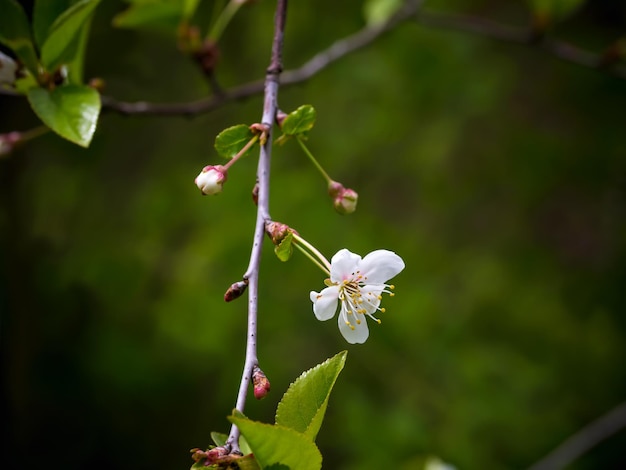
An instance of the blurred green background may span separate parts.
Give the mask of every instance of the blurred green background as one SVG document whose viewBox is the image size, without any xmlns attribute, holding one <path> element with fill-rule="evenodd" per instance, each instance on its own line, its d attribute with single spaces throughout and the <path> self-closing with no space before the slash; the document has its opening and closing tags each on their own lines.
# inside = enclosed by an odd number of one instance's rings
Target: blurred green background
<svg viewBox="0 0 626 470">
<path fill-rule="evenodd" d="M 335 388 L 318 441 L 327 469 L 418 468 L 422 458 L 434 454 L 461 469 L 512 469 L 529 467 L 577 430 L 623 401 L 626 395 L 626 81 L 560 61 L 538 50 L 406 23 L 363 50 L 344 58 L 307 82 L 279 91 L 280 108 L 288 112 L 305 103 L 315 106 L 319 118 L 307 144 L 333 178 L 360 192 L 359 209 L 351 217 L 335 214 L 321 178 L 294 143 L 273 150 L 271 216 L 290 225 L 329 257 L 344 246 L 362 255 L 382 247 L 402 255 L 407 269 L 394 279 L 397 296 L 385 299 L 386 312 L 365 345 L 347 345 L 333 321 L 321 324 L 313 317 L 308 291 L 322 289 L 324 275 L 301 255 L 281 264 L 267 244 L 262 259 L 258 357 L 273 386 L 269 397 L 258 403 L 251 396 L 246 411 L 251 418 L 271 422 L 279 396 L 302 371 L 347 348 L 348 362 Z M 216 133 L 231 125 L 260 121 L 263 99 L 256 97 L 198 117 L 133 117 L 104 112 L 91 147 L 86 151 L 53 135 L 43 136 L 0 162 L 2 275 L 0 293 L 3 372 L 3 468 L 96 469 L 182 469 L 190 467 L 189 448 L 208 446 L 210 431 L 227 432 L 243 363 L 246 300 L 223 303 L 223 292 L 247 267 L 255 216 L 250 197 L 257 162 L 251 157 L 232 167 L 223 195 L 202 198 L 192 181 L 204 165 L 221 163 L 212 147 Z M 126 4 L 110 0 L 99 6 L 89 45 L 87 76 L 104 78 L 107 94 L 123 100 L 184 101 L 204 97 L 210 91 L 199 69 L 177 51 L 175 42 L 163 34 L 113 29 L 110 21 Z M 290 2 L 285 39 L 284 67 L 294 69 L 320 50 L 364 26 L 362 1 Z M 269 62 L 275 2 L 264 0 L 241 10 L 224 34 L 217 76 L 224 88 L 262 77 Z M 622 0 L 593 1 L 555 27 L 553 34 L 598 51 L 626 31 L 626 6 Z M 517 25 L 529 23 L 529 8 L 522 1 L 427 1 L 434 10 L 471 13 Z M 625 467 L 626 432 L 622 430 L 577 461 L 572 469 L 616 469 Z M 24 99 L 0 95 L 0 132 L 28 129 L 38 124 Z"/>
</svg>

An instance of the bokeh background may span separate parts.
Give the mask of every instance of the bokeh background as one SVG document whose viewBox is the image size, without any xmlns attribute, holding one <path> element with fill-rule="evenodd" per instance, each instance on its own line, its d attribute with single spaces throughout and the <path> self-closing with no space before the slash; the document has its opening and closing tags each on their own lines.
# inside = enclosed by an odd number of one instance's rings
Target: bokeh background
<svg viewBox="0 0 626 470">
<path fill-rule="evenodd" d="M 436 455 L 461 469 L 512 469 L 528 467 L 582 427 L 623 401 L 626 395 L 626 80 L 557 60 L 539 50 L 407 23 L 301 84 L 280 90 L 279 105 L 285 112 L 312 103 L 319 116 L 308 145 L 333 178 L 360 192 L 358 212 L 347 217 L 334 213 L 322 179 L 294 143 L 275 149 L 272 164 L 271 216 L 290 225 L 329 256 L 344 247 L 363 255 L 379 247 L 395 251 L 406 260 L 406 270 L 394 279 L 397 296 L 385 300 L 387 311 L 365 345 L 346 345 L 333 320 L 322 324 L 313 317 L 308 293 L 323 287 L 323 274 L 301 255 L 281 264 L 266 244 L 262 259 L 258 357 L 272 384 L 272 394 L 260 403 L 251 398 L 246 410 L 251 418 L 271 422 L 279 396 L 302 371 L 347 348 L 347 366 L 338 380 L 318 442 L 328 469 L 419 468 L 425 456 Z M 223 292 L 247 267 L 255 216 L 250 194 L 255 176 L 255 157 L 234 165 L 222 195 L 202 198 L 192 181 L 204 164 L 221 163 L 212 147 L 216 133 L 230 125 L 260 121 L 262 100 L 257 96 L 197 117 L 136 117 L 104 112 L 91 147 L 84 151 L 50 133 L 0 161 L 2 279 L 0 283 L 3 396 L 2 468 L 95 469 L 182 469 L 190 467 L 189 448 L 208 446 L 210 431 L 227 432 L 244 358 L 246 300 L 223 303 Z M 90 40 L 86 76 L 104 78 L 107 94 L 123 100 L 184 101 L 205 97 L 210 91 L 202 74 L 166 34 L 113 29 L 111 20 L 126 4 L 110 0 L 99 6 Z M 284 67 L 294 69 L 324 47 L 364 26 L 362 2 L 317 1 L 290 3 L 285 40 Z M 262 77 L 269 61 L 274 3 L 267 0 L 242 9 L 223 36 L 217 76 L 224 88 Z M 620 0 L 592 1 L 556 26 L 552 34 L 598 51 L 626 31 L 626 5 Z M 475 14 L 516 25 L 528 24 L 531 13 L 523 1 L 427 1 L 432 9 Z M 575 462 L 573 469 L 617 469 L 626 466 L 626 432 L 621 431 Z M 28 129 L 38 124 L 24 99 L 0 95 L 0 132 Z"/>
</svg>

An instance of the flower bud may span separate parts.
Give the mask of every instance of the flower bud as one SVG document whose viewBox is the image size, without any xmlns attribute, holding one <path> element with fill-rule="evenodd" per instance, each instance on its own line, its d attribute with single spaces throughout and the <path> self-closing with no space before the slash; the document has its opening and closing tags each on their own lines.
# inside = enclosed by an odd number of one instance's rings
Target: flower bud
<svg viewBox="0 0 626 470">
<path fill-rule="evenodd" d="M 358 198 L 358 194 L 353 190 L 348 188 L 343 190 L 334 200 L 333 202 L 335 210 L 341 214 L 348 214 L 353 213 L 356 209 Z"/>
<path fill-rule="evenodd" d="M 248 280 L 242 280 L 244 281 L 239 281 L 232 284 L 228 289 L 224 295 L 225 302 L 229 302 L 239 297 L 244 293 L 247 288 L 248 284 Z"/>
<path fill-rule="evenodd" d="M 227 172 L 226 168 L 220 165 L 215 166 L 209 165 L 211 166 L 205 166 L 202 171 L 195 180 L 196 184 L 201 191 L 203 195 L 212 195 L 220 193 L 222 191 L 222 187 L 227 178 Z"/>
<path fill-rule="evenodd" d="M 278 246 L 282 241 L 288 234 L 290 232 L 296 232 L 287 225 L 279 222 L 267 222 L 265 226 L 265 230 L 268 235 L 271 239 L 273 244 Z"/>
<path fill-rule="evenodd" d="M 262 371 L 258 365 L 255 365 L 253 369 L 252 379 L 253 383 L 253 390 L 255 398 L 259 400 L 264 398 L 269 393 L 270 389 L 270 383 L 263 371 Z"/>
<path fill-rule="evenodd" d="M 335 210 L 341 214 L 350 214 L 356 210 L 358 195 L 354 190 L 345 188 L 341 183 L 335 181 L 331 181 L 328 186 L 328 193 L 333 199 Z"/>
<path fill-rule="evenodd" d="M 11 154 L 15 148 L 17 144 L 19 144 L 22 138 L 22 134 L 18 131 L 14 131 L 6 134 L 0 134 L 0 158 Z"/>
<path fill-rule="evenodd" d="M 255 205 L 258 206 L 259 192 L 259 186 L 258 181 L 254 186 L 252 192 L 252 199 Z"/>
</svg>

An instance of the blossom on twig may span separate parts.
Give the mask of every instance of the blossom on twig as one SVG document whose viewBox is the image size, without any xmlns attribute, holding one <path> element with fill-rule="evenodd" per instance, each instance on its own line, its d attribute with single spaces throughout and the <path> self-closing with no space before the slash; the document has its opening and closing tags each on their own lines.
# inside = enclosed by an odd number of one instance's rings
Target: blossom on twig
<svg viewBox="0 0 626 470">
<path fill-rule="evenodd" d="M 330 279 L 325 280 L 327 287 L 320 292 L 311 291 L 310 295 L 315 316 L 322 321 L 329 320 L 334 316 L 337 309 L 337 304 L 340 303 L 340 310 L 338 318 L 338 325 L 341 333 L 348 342 L 353 344 L 365 342 L 370 334 L 365 317 L 367 316 L 380 324 L 380 320 L 374 316 L 375 311 L 385 312 L 384 308 L 380 307 L 383 292 L 393 296 L 394 286 L 385 283 L 404 269 L 405 265 L 399 255 L 387 250 L 376 250 L 362 258 L 346 249 L 342 249 L 333 256 L 330 265 Z"/>
</svg>

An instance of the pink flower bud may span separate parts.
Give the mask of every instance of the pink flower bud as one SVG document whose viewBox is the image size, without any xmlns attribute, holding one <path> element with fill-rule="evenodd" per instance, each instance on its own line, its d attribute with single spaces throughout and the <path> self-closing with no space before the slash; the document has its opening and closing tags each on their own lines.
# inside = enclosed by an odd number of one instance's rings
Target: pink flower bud
<svg viewBox="0 0 626 470">
<path fill-rule="evenodd" d="M 15 131 L 5 134 L 0 134 L 0 157 L 7 156 L 12 153 L 15 148 L 20 142 L 22 138 L 22 133 Z"/>
<path fill-rule="evenodd" d="M 245 291 L 248 285 L 247 279 L 245 280 L 236 282 L 231 285 L 228 289 L 224 295 L 225 302 L 229 302 L 241 296 Z"/>
<path fill-rule="evenodd" d="M 343 190 L 339 195 L 335 197 L 333 202 L 335 210 L 341 214 L 348 214 L 353 213 L 356 209 L 358 198 L 358 193 L 353 190 L 348 188 Z"/>
<path fill-rule="evenodd" d="M 269 393 L 270 389 L 270 383 L 263 371 L 256 365 L 253 369 L 252 382 L 253 380 L 253 391 L 255 398 L 259 400 L 264 398 Z"/>
<path fill-rule="evenodd" d="M 267 222 L 265 226 L 265 230 L 267 234 L 271 239 L 274 245 L 279 245 L 286 236 L 291 232 L 297 234 L 297 232 L 289 227 L 288 225 L 278 222 L 271 221 L 273 222 Z"/>
<path fill-rule="evenodd" d="M 345 187 L 340 183 L 336 181 L 331 181 L 328 186 L 328 193 L 333 199 L 337 197 L 344 191 L 345 191 Z"/>
<path fill-rule="evenodd" d="M 211 166 L 205 166 L 202 171 L 195 180 L 196 184 L 201 191 L 203 195 L 212 195 L 220 193 L 222 190 L 223 184 L 227 178 L 227 172 L 226 168 L 220 165 L 215 166 L 209 165 Z"/>
</svg>

